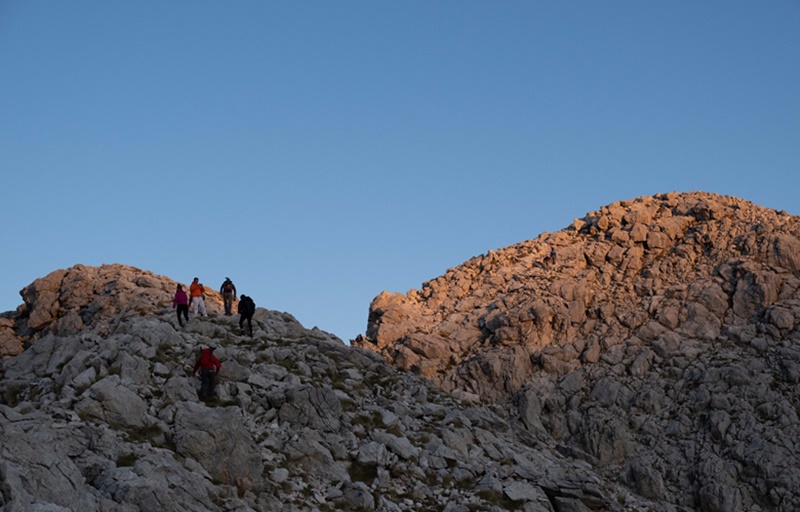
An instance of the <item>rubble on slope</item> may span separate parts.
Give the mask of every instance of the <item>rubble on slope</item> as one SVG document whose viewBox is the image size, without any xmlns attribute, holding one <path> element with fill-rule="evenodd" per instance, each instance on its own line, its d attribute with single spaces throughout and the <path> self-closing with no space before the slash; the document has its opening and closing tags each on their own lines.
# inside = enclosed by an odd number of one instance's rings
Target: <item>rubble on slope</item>
<svg viewBox="0 0 800 512">
<path fill-rule="evenodd" d="M 0 383 L 0 511 L 150 511 L 431 510 L 458 512 L 473 510 L 575 511 L 586 510 L 669 510 L 600 477 L 586 462 L 563 456 L 547 436 L 531 434 L 519 421 L 504 419 L 502 410 L 463 403 L 418 377 L 392 368 L 375 354 L 344 345 L 338 338 L 317 329 L 306 330 L 290 314 L 257 309 L 253 337 L 240 335 L 234 317 L 193 318 L 184 328 L 179 327 L 167 299 L 146 290 L 156 288 L 171 292 L 175 284 L 152 276 L 107 305 L 116 313 L 95 312 L 82 318 L 83 328 L 67 333 L 50 327 L 73 313 L 51 315 L 53 321 L 34 332 L 24 317 L 39 306 L 33 298 L 27 311 L 6 315 L 29 348 L 2 363 Z M 190 371 L 199 349 L 211 345 L 223 364 L 216 398 L 204 403 L 197 398 L 197 380 Z M 127 281 L 141 271 L 122 267 L 104 269 L 118 281 Z M 128 315 L 130 299 L 141 295 L 152 298 L 143 310 Z M 96 299 L 87 293 L 74 312 L 88 311 Z M 97 270 L 84 267 L 67 271 L 98 276 Z M 56 295 L 63 298 L 68 290 L 59 289 Z"/>
</svg>

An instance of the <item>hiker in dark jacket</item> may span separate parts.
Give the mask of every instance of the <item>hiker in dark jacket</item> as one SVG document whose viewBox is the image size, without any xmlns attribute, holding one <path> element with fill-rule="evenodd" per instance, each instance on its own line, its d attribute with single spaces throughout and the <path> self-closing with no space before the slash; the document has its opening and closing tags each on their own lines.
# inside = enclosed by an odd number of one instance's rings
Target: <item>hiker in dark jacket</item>
<svg viewBox="0 0 800 512">
<path fill-rule="evenodd" d="M 229 277 L 226 277 L 220 288 L 220 293 L 223 297 L 225 316 L 232 316 L 232 307 L 233 303 L 236 299 L 236 288 Z"/>
<path fill-rule="evenodd" d="M 252 336 L 252 318 L 255 312 L 255 304 L 251 297 L 242 294 L 239 301 L 238 312 L 240 316 L 239 323 L 240 330 L 244 335 L 244 321 L 247 320 L 250 336 Z"/>
<path fill-rule="evenodd" d="M 214 395 L 215 381 L 216 374 L 221 370 L 221 363 L 213 354 L 214 347 L 209 347 L 202 350 L 200 356 L 194 364 L 193 374 L 200 370 L 201 387 L 200 392 L 200 398 L 203 400 L 209 399 Z"/>
</svg>

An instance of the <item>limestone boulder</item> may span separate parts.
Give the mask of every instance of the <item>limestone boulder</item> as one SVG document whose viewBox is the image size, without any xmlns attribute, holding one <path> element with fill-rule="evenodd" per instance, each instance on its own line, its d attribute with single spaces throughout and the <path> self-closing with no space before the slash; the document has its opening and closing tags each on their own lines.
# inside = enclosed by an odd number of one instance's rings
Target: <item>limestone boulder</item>
<svg viewBox="0 0 800 512">
<path fill-rule="evenodd" d="M 14 322 L 7 318 L 0 318 L 0 359 L 4 359 L 19 355 L 23 350 L 23 340 L 18 336 L 16 334 L 13 328 Z"/>
<path fill-rule="evenodd" d="M 244 426 L 244 420 L 239 410 L 233 407 L 209 408 L 201 404 L 188 402 L 180 405 L 175 413 L 173 440 L 178 454 L 196 460 L 208 472 L 211 477 L 225 484 L 235 486 L 242 490 L 258 490 L 263 486 L 261 475 L 263 466 L 258 447 Z"/>
<path fill-rule="evenodd" d="M 331 389 L 305 386 L 290 389 L 286 392 L 278 413 L 280 419 L 292 425 L 332 431 L 338 430 L 342 413 L 342 406 L 336 394 Z"/>
<path fill-rule="evenodd" d="M 26 350 L 21 354 L 7 362 L 5 366 L 6 376 L 10 378 L 23 378 L 33 376 L 43 377 L 48 376 L 52 377 L 59 374 L 62 369 L 66 366 L 81 349 L 81 342 L 74 337 L 63 338 L 47 334 L 40 342 Z"/>
<path fill-rule="evenodd" d="M 367 333 L 367 339 L 377 347 L 384 347 L 403 337 L 417 320 L 418 314 L 412 300 L 402 295 L 385 292 L 374 298 L 370 306 L 370 318 Z"/>
<path fill-rule="evenodd" d="M 769 242 L 767 253 L 767 257 L 769 262 L 774 265 L 785 269 L 796 274 L 800 273 L 800 238 L 792 234 L 785 234 L 781 233 L 773 236 Z"/>
<path fill-rule="evenodd" d="M 79 468 L 71 458 L 77 455 L 80 448 L 86 449 L 89 441 L 76 429 L 53 429 L 42 420 L 36 421 L 20 416 L 6 406 L 0 403 L 0 484 L 0 502 L 13 510 L 80 510 L 95 511 L 100 510 L 101 495 L 84 491 L 84 478 Z"/>
<path fill-rule="evenodd" d="M 30 285 L 24 288 L 20 293 L 28 309 L 28 325 L 31 329 L 38 330 L 42 329 L 51 323 L 57 318 L 60 308 L 59 299 L 62 281 L 67 273 L 67 270 L 58 270 L 45 277 L 36 280 Z"/>
<path fill-rule="evenodd" d="M 130 389 L 124 385 L 118 375 L 110 375 L 92 385 L 85 393 L 85 397 L 75 405 L 75 409 L 78 414 L 86 418 L 102 421 L 119 428 L 144 428 L 148 423 L 147 407 L 144 400 Z"/>
</svg>

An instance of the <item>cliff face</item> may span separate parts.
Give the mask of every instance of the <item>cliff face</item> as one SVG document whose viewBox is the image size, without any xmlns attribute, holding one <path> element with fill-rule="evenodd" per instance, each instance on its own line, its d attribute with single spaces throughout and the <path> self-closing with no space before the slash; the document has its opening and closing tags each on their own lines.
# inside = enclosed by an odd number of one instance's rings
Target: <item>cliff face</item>
<svg viewBox="0 0 800 512">
<path fill-rule="evenodd" d="M 797 383 L 800 379 L 800 218 L 757 206 L 744 200 L 704 193 L 673 193 L 614 203 L 589 214 L 565 229 L 471 259 L 406 295 L 382 293 L 371 303 L 367 337 L 355 344 L 379 353 L 394 366 L 423 375 L 456 395 L 488 403 L 509 404 L 510 410 L 532 432 L 543 433 L 562 445 L 562 449 L 643 495 L 693 510 L 800 510 L 800 460 Z"/>
<path fill-rule="evenodd" d="M 4 336 L 25 350 L 5 357 L 0 366 L 0 509 L 4 512 L 53 511 L 110 512 L 225 511 L 440 510 L 456 512 L 471 510 L 547 512 L 570 510 L 669 510 L 606 478 L 580 460 L 565 458 L 545 434 L 527 431 L 519 420 L 507 417 L 503 409 L 464 404 L 415 375 L 395 370 L 375 354 L 345 345 L 336 337 L 317 329 L 307 330 L 289 314 L 257 308 L 253 336 L 240 335 L 236 317 L 225 317 L 214 299 L 209 318 L 193 318 L 181 328 L 170 305 L 175 283 L 167 278 L 119 264 L 96 268 L 79 266 L 52 273 L 23 290 L 24 306 L 2 315 Z M 200 402 L 191 369 L 200 348 L 213 345 L 222 364 L 216 398 Z"/>
</svg>

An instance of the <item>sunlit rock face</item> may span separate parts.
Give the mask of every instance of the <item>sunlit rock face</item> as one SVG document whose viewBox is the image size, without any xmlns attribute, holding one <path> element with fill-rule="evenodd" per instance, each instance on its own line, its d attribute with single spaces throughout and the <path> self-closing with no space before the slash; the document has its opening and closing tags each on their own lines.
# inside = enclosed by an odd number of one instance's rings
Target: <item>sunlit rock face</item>
<svg viewBox="0 0 800 512">
<path fill-rule="evenodd" d="M 532 432 L 548 436 L 569 456 L 587 461 L 608 477 L 625 484 L 639 495 L 693 510 L 800 510 L 800 449 L 794 441 L 800 435 L 798 385 L 800 378 L 800 219 L 785 212 L 763 208 L 738 198 L 695 192 L 663 194 L 610 204 L 575 221 L 567 228 L 473 258 L 405 295 L 383 292 L 371 304 L 366 336 L 353 344 L 380 354 L 394 366 L 424 376 L 458 397 L 506 406 Z"/>
<path fill-rule="evenodd" d="M 14 319 L 14 331 L 29 345 L 35 343 L 38 338 L 46 334 L 69 335 L 90 330 L 102 335 L 110 332 L 123 320 L 137 316 L 152 315 L 170 309 L 177 283 L 172 279 L 126 265 L 112 264 L 98 267 L 77 265 L 65 270 L 57 270 L 23 288 L 20 292 L 24 303 L 13 316 L 7 313 L 3 316 Z M 221 296 L 206 286 L 206 301 L 208 309 L 213 312 L 221 311 Z"/>
</svg>

